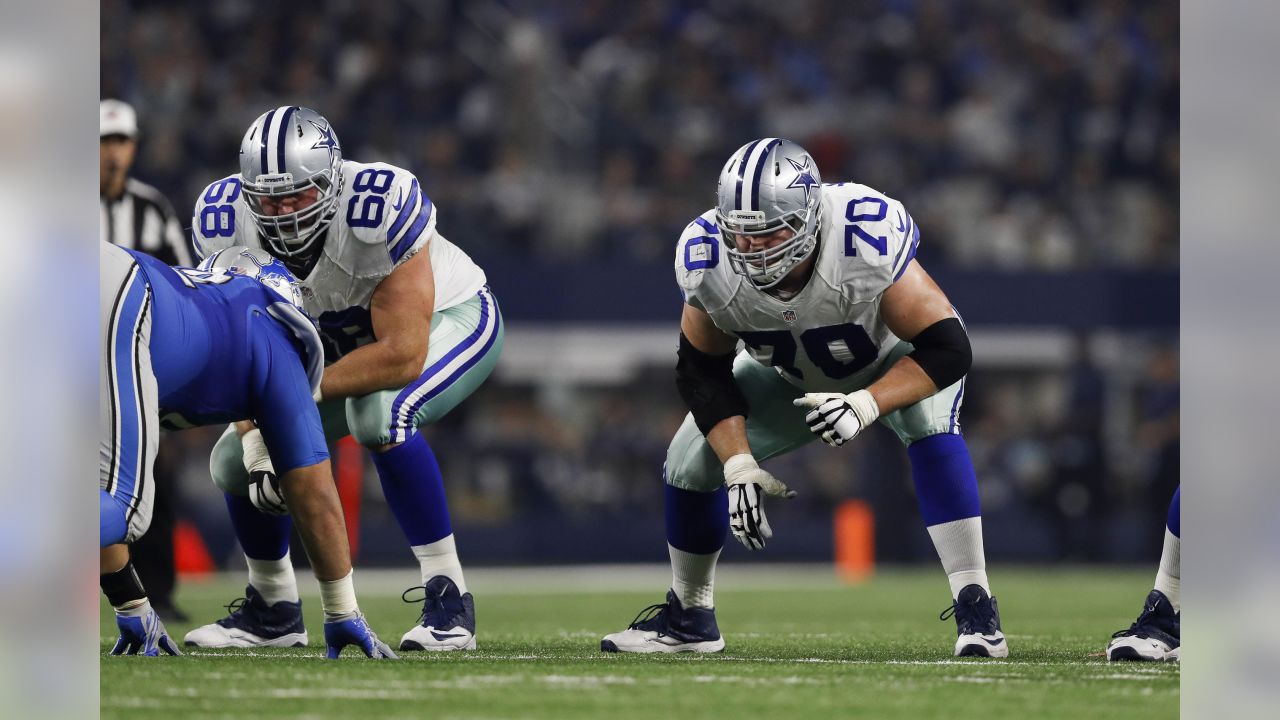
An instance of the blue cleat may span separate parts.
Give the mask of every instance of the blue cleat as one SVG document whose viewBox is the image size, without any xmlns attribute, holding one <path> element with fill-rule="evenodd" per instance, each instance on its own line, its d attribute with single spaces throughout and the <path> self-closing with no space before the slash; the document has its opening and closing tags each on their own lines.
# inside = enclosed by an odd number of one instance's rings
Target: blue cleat
<svg viewBox="0 0 1280 720">
<path fill-rule="evenodd" d="M 461 594 L 455 582 L 446 576 L 439 575 L 430 579 L 425 585 L 408 589 L 402 595 L 402 600 L 409 603 L 423 602 L 423 609 L 417 625 L 404 634 L 399 646 L 400 651 L 440 651 L 471 650 L 476 649 L 474 600 L 471 593 Z M 424 591 L 424 598 L 420 600 L 408 598 L 409 593 L 420 589 Z"/>
<path fill-rule="evenodd" d="M 120 636 L 110 652 L 111 655 L 129 655 L 160 656 L 162 650 L 165 654 L 176 656 L 182 654 L 167 632 L 157 613 L 148 606 L 146 613 L 140 616 L 117 614 L 116 620 Z"/>
<path fill-rule="evenodd" d="M 939 619 L 945 620 L 954 615 L 957 626 L 957 639 L 953 655 L 960 657 L 980 657 L 1003 658 L 1008 656 L 1008 648 L 1001 626 L 996 599 L 992 597 L 979 585 L 971 584 L 961 589 L 954 603 L 940 614 Z"/>
<path fill-rule="evenodd" d="M 209 648 L 292 647 L 302 647 L 308 645 L 308 637 L 303 621 L 300 602 L 281 601 L 269 606 L 255 588 L 250 585 L 246 587 L 246 596 L 226 605 L 229 615 L 213 623 L 191 630 L 184 638 L 184 645 Z"/>
<path fill-rule="evenodd" d="M 336 659 L 340 656 L 342 649 L 348 645 L 353 645 L 359 648 L 367 657 L 375 659 L 399 659 L 385 642 L 381 641 L 369 626 L 365 618 L 358 613 L 353 617 L 342 620 L 327 621 L 324 625 L 324 637 L 328 648 L 327 659 Z"/>
<path fill-rule="evenodd" d="M 1109 661 L 1172 661 L 1180 659 L 1180 613 L 1176 612 L 1167 597 L 1158 590 L 1152 590 L 1146 598 L 1143 611 L 1128 629 L 1114 633 L 1105 653 Z"/>
<path fill-rule="evenodd" d="M 713 608 L 683 608 L 674 591 L 668 590 L 665 603 L 652 605 L 641 611 L 626 630 L 606 635 L 601 642 L 601 650 L 605 652 L 655 653 L 697 652 L 708 653 L 724 651 L 725 643 L 718 629 Z"/>
</svg>

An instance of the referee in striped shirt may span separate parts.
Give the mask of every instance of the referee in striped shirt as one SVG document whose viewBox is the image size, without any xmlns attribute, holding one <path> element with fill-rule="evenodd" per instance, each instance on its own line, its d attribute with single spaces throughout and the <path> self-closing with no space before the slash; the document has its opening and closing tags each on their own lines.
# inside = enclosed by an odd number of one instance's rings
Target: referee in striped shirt
<svg viewBox="0 0 1280 720">
<path fill-rule="evenodd" d="M 191 255 L 188 242 L 174 209 L 165 196 L 155 188 L 128 176 L 137 148 L 138 127 L 134 109 L 124 102 L 109 99 L 100 102 L 100 159 L 101 235 L 103 241 L 147 253 L 171 265 L 191 266 Z"/>
<path fill-rule="evenodd" d="M 192 265 L 189 245 L 172 205 L 159 190 L 128 176 L 137 148 L 138 127 L 135 110 L 123 101 L 107 99 L 100 102 L 100 169 L 101 237 L 104 241 L 147 253 L 171 265 Z M 167 443 L 161 442 L 154 469 L 155 489 L 152 521 L 148 532 L 131 546 L 132 561 L 156 611 L 166 620 L 185 621 L 185 615 L 174 607 L 172 597 L 175 585 L 174 530 L 175 463 L 172 452 L 166 452 Z"/>
</svg>

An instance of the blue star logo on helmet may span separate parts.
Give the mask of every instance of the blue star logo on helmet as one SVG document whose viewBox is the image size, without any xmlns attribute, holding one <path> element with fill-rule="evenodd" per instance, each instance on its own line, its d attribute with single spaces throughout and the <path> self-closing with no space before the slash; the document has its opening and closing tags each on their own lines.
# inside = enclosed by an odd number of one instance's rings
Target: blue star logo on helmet
<svg viewBox="0 0 1280 720">
<path fill-rule="evenodd" d="M 321 134 L 321 138 L 312 146 L 312 149 L 327 148 L 331 158 L 336 151 L 340 151 L 340 147 L 338 142 L 332 131 L 331 127 L 326 124 L 322 125 L 311 120 L 307 121 Z"/>
<path fill-rule="evenodd" d="M 805 204 L 808 205 L 810 201 L 811 189 L 821 184 L 813 175 L 811 171 L 810 164 L 811 158 L 805 154 L 803 164 L 799 163 L 795 160 L 789 157 L 785 158 L 798 174 L 787 187 L 790 188 L 803 188 L 805 195 Z"/>
</svg>

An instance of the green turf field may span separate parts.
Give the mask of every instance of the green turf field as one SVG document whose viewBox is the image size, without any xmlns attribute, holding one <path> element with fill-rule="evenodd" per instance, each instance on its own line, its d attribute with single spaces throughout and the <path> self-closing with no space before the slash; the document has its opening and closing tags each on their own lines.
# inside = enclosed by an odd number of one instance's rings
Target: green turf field
<svg viewBox="0 0 1280 720">
<path fill-rule="evenodd" d="M 178 717 L 543 718 L 827 718 L 1170 718 L 1178 716 L 1179 665 L 1111 664 L 1097 656 L 1111 632 L 1131 622 L 1148 590 L 1153 571 L 997 568 L 990 572 L 1012 654 L 1006 661 L 951 658 L 955 623 L 936 620 L 947 603 L 945 582 L 938 570 L 882 570 L 871 582 L 843 585 L 824 568 L 736 568 L 725 565 L 717 586 L 718 621 L 728 643 L 725 653 L 713 655 L 635 656 L 599 653 L 599 636 L 623 628 L 643 606 L 660 601 L 670 576 L 664 568 L 548 570 L 473 569 L 467 577 L 477 600 L 479 651 L 438 655 L 404 654 L 399 662 L 376 662 L 345 656 L 337 663 L 323 660 L 319 603 L 300 569 L 311 646 L 305 649 L 193 651 L 180 658 L 110 657 L 115 626 L 108 606 L 102 602 L 101 717 L 106 718 Z M 394 647 L 417 613 L 399 601 L 399 589 L 412 572 L 391 574 L 356 571 L 361 603 L 375 630 Z M 221 605 L 240 594 L 241 576 L 183 586 L 178 602 L 203 624 L 224 614 Z M 190 626 L 169 626 L 178 642 Z"/>
</svg>

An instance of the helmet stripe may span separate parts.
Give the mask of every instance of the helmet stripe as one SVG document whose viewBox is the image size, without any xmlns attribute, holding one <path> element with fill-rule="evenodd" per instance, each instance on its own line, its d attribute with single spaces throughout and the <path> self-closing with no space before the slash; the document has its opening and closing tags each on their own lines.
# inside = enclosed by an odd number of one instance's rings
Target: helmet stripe
<svg viewBox="0 0 1280 720">
<path fill-rule="evenodd" d="M 261 171 L 263 175 L 269 174 L 268 163 L 268 136 L 270 129 L 272 120 L 277 110 L 273 110 L 268 112 L 264 120 L 259 136 L 260 151 Z"/>
<path fill-rule="evenodd" d="M 284 172 L 286 167 L 285 162 L 285 156 L 286 140 L 289 135 L 289 124 L 297 107 L 288 107 L 282 117 L 278 125 L 277 142 L 277 151 L 276 172 Z"/>
<path fill-rule="evenodd" d="M 751 198 L 753 208 L 757 209 L 761 207 L 760 202 L 760 191 L 762 172 L 772 149 L 782 143 L 781 139 L 773 138 L 768 141 L 761 152 L 756 164 L 751 185 Z"/>
<path fill-rule="evenodd" d="M 750 156 L 755 147 L 759 144 L 760 140 L 756 140 L 749 144 L 743 153 L 741 162 L 738 171 L 735 199 L 735 209 L 741 210 L 750 208 L 743 208 L 742 204 L 743 188 L 743 183 L 748 162 Z"/>
</svg>

